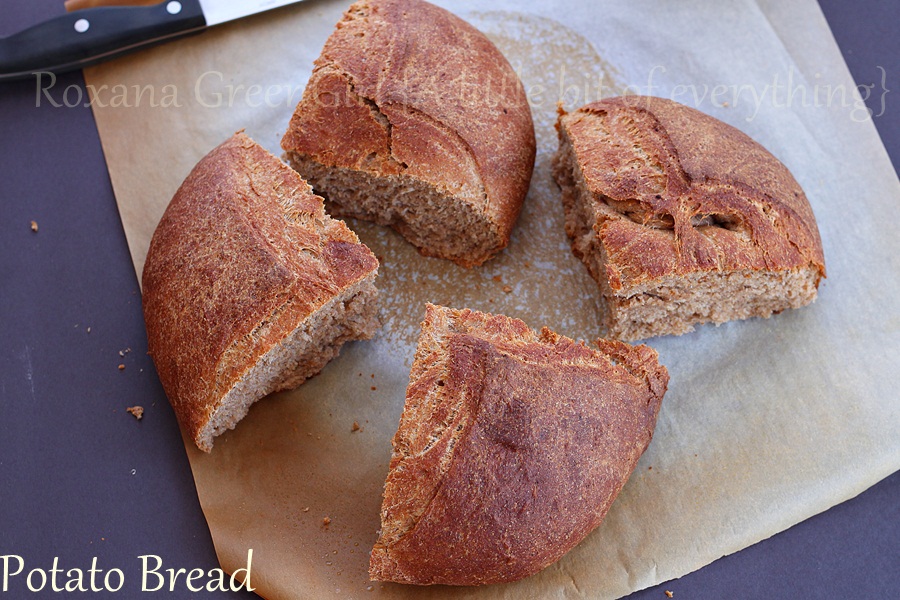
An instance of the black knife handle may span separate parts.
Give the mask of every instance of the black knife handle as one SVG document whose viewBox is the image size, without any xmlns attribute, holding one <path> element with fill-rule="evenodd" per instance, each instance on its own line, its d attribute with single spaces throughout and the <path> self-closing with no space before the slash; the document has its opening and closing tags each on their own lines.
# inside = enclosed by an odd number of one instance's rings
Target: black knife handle
<svg viewBox="0 0 900 600">
<path fill-rule="evenodd" d="M 145 6 L 120 6 L 83 9 L 54 18 L 4 38 L 0 38 L 0 81 L 26 78 L 37 72 L 51 72 L 58 73 L 84 67 L 157 42 L 203 28 L 206 24 L 199 0 L 168 0 L 155 5 Z"/>
</svg>

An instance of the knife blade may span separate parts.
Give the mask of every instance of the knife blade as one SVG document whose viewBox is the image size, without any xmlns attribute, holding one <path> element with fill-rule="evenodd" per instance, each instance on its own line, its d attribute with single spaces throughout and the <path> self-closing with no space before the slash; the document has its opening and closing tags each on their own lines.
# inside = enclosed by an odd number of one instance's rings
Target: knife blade
<svg viewBox="0 0 900 600">
<path fill-rule="evenodd" d="M 0 39 L 0 81 L 23 79 L 39 73 L 60 73 L 85 67 L 182 36 L 202 31 L 209 27 L 297 2 L 303 0 L 166 0 L 157 4 L 146 6 L 113 6 L 83 9 L 55 17 L 24 30 Z"/>
</svg>

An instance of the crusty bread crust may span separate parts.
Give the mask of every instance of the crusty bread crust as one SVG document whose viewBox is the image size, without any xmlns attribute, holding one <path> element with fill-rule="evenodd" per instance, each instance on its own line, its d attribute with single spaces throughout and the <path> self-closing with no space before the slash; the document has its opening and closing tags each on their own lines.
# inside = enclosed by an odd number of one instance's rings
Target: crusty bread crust
<svg viewBox="0 0 900 600">
<path fill-rule="evenodd" d="M 631 327 L 631 335 L 613 318 L 608 335 L 634 340 L 648 333 L 684 333 L 696 322 L 763 316 L 813 301 L 820 278 L 825 276 L 824 256 L 816 222 L 808 200 L 788 169 L 765 149 L 739 130 L 696 110 L 665 99 L 627 95 L 591 103 L 559 118 L 560 151 L 555 159 L 555 176 L 563 191 L 567 233 L 573 240 L 573 251 L 585 262 L 604 294 L 608 309 L 614 312 L 623 302 L 644 294 L 648 302 L 655 303 L 669 292 L 657 293 L 659 284 L 670 290 L 682 281 L 697 294 L 713 295 L 724 290 L 694 285 L 686 278 L 705 279 L 697 274 L 716 274 L 766 278 L 758 283 L 773 300 L 746 314 L 737 305 L 734 310 L 672 319 L 668 330 L 661 322 L 650 329 Z M 681 301 L 688 302 L 687 291 Z"/>
<path fill-rule="evenodd" d="M 389 179 L 399 191 L 413 181 L 426 185 L 447 202 L 464 204 L 481 217 L 460 230 L 485 229 L 491 239 L 472 241 L 466 249 L 450 251 L 411 239 L 424 254 L 447 258 L 467 267 L 479 264 L 506 246 L 529 186 L 535 155 L 535 139 L 531 115 L 524 89 L 507 60 L 481 32 L 447 11 L 422 0 L 361 0 L 350 7 L 325 45 L 281 144 L 295 168 L 325 197 L 333 214 L 358 216 L 392 224 L 404 235 L 403 224 L 410 220 L 405 212 L 428 211 L 429 206 L 417 206 L 414 196 L 407 207 L 361 211 L 341 186 L 332 185 L 303 166 L 309 162 Z"/>
<path fill-rule="evenodd" d="M 373 579 L 415 584 L 475 585 L 519 580 L 553 563 L 597 527 L 649 443 L 669 377 L 651 348 L 601 340 L 597 351 L 545 329 L 537 334 L 518 319 L 467 310 L 454 310 L 428 304 L 424 321 L 385 488 L 381 532 L 370 557 L 370 575 Z"/>
<path fill-rule="evenodd" d="M 379 267 L 376 258 L 343 223 L 325 215 L 323 202 L 295 172 L 242 133 L 236 134 L 202 159 L 190 173 L 169 204 L 153 236 L 142 276 L 143 307 L 150 352 L 168 397 L 183 427 L 206 452 L 211 448 L 211 436 L 200 436 L 228 393 L 264 355 L 312 318 L 322 307 L 348 289 L 367 285 Z M 373 328 L 367 324 L 356 329 L 357 337 L 370 337 Z"/>
</svg>

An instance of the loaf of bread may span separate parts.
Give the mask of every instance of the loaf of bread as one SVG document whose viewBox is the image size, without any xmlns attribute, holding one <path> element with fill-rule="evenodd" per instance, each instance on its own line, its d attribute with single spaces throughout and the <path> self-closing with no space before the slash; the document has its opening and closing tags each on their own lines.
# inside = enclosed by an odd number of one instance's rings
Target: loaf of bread
<svg viewBox="0 0 900 600">
<path fill-rule="evenodd" d="M 428 305 L 415 358 L 385 487 L 381 531 L 370 557 L 370 578 L 412 584 L 474 585 L 513 581 L 537 572 L 560 558 L 598 526 L 649 443 L 669 376 L 650 347 L 600 340 L 598 351 L 544 329 L 537 334 L 516 318 Z"/>
<path fill-rule="evenodd" d="M 181 424 L 200 449 L 210 452 L 215 436 L 237 425 L 252 403 L 271 392 L 293 388 L 320 371 L 346 341 L 371 337 L 376 329 L 377 292 L 374 282 L 379 262 L 343 222 L 331 219 L 324 211 L 323 202 L 294 171 L 240 132 L 200 160 L 173 197 L 153 235 L 142 276 L 143 306 L 150 351 L 166 393 Z"/>
<path fill-rule="evenodd" d="M 535 157 L 535 137 L 529 105 L 518 77 L 499 50 L 475 28 L 443 9 L 421 0 L 362 0 L 352 5 L 327 41 L 281 143 L 288 161 L 326 200 L 330 214 L 365 219 L 393 227 L 425 255 L 448 259 L 465 267 L 479 265 L 506 246 L 528 189 Z"/>
<path fill-rule="evenodd" d="M 575 254 L 582 259 L 601 289 L 605 335 L 622 340 L 635 340 L 663 334 L 681 334 L 692 330 L 695 324 L 766 316 L 813 302 L 825 272 L 824 257 L 817 225 L 807 197 L 785 166 L 756 142 L 736 129 L 694 109 L 660 98 L 630 96 L 605 99 L 560 116 L 558 123 L 560 147 L 554 163 L 555 178 L 561 188 L 568 234 Z"/>
</svg>

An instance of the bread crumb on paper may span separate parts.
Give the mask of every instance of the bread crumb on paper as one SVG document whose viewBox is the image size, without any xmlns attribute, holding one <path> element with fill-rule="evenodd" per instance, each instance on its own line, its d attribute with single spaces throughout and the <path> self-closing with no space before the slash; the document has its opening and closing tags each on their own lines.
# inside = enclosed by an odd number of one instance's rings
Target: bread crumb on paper
<svg viewBox="0 0 900 600">
<path fill-rule="evenodd" d="M 125 410 L 131 414 L 138 420 L 141 420 L 143 415 L 144 410 L 142 406 L 137 405 L 135 406 L 129 407 Z"/>
<path fill-rule="evenodd" d="M 508 285 L 504 285 L 502 288 L 502 291 L 507 294 L 512 292 L 513 290 L 513 288 L 512 287 Z"/>
<path fill-rule="evenodd" d="M 326 517 L 328 516 L 324 517 L 322 522 L 324 527 L 328 527 L 331 523 L 331 521 L 330 517 Z"/>
<path fill-rule="evenodd" d="M 354 421 L 351 428 L 351 432 L 356 432 L 361 430 L 359 423 L 356 421 Z"/>
</svg>

